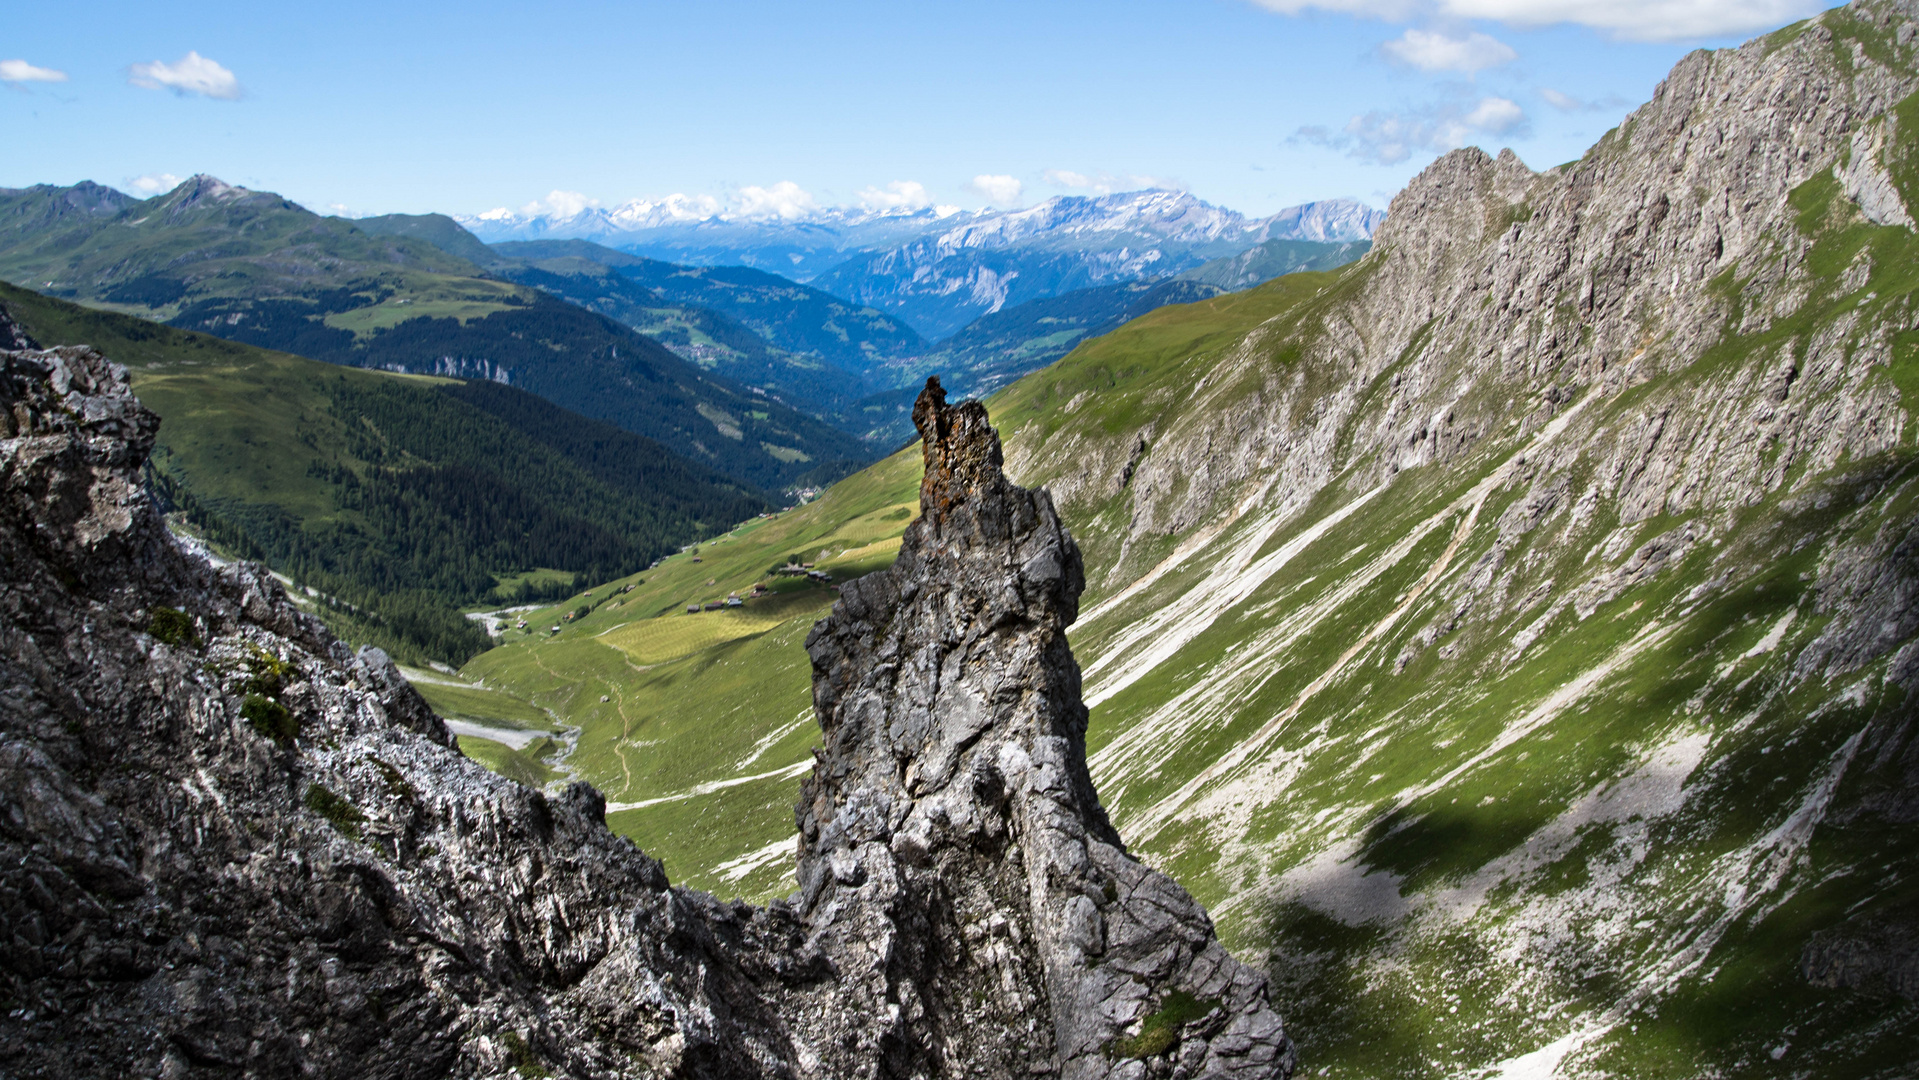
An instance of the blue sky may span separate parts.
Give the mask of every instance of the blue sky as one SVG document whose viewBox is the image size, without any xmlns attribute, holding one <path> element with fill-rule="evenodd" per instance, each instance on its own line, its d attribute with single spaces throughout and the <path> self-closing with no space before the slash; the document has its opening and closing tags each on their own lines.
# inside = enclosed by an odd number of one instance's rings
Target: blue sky
<svg viewBox="0 0 1919 1080">
<path fill-rule="evenodd" d="M 1798 0 L 1124 0 L 753 3 L 350 3 L 15 5 L 0 43 L 0 122 L 10 134 L 0 187 L 90 179 L 137 191 L 197 172 L 284 194 L 322 212 L 459 212 L 591 200 L 605 205 L 678 193 L 773 207 L 870 203 L 1027 204 L 1055 194 L 1173 183 L 1217 203 L 1260 215 L 1307 200 L 1350 194 L 1379 206 L 1449 145 L 1511 146 L 1535 168 L 1570 160 L 1647 96 L 1674 62 L 1692 48 L 1726 46 L 1819 8 Z"/>
</svg>

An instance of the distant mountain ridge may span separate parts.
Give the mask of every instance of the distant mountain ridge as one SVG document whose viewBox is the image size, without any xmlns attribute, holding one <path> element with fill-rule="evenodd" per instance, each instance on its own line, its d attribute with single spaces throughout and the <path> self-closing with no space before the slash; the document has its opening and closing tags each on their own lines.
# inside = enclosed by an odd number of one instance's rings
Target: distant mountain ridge
<svg viewBox="0 0 1919 1080">
<path fill-rule="evenodd" d="M 1153 189 L 1097 196 L 1059 196 L 1022 209 L 965 211 L 934 207 L 913 211 L 878 211 L 838 207 L 819 208 L 794 218 L 724 214 L 716 204 L 684 200 L 636 200 L 610 208 L 588 207 L 567 215 L 498 211 L 452 217 L 484 242 L 549 239 L 585 239 L 624 251 L 666 261 L 696 265 L 742 265 L 769 270 L 805 283 L 852 259 L 909 245 L 931 237 L 964 234 L 973 238 L 971 246 L 990 246 L 987 236 L 1030 243 L 1045 235 L 1111 236 L 1154 218 L 1159 223 L 1143 231 L 1162 238 L 1169 223 L 1180 242 L 1192 242 L 1210 230 L 1214 240 L 1236 233 L 1237 245 L 1207 255 L 1213 258 L 1273 238 L 1333 242 L 1368 239 L 1385 214 L 1351 199 L 1329 199 L 1292 207 L 1265 218 L 1252 218 L 1205 202 L 1187 193 Z"/>
<path fill-rule="evenodd" d="M 581 239 L 652 258 L 689 265 L 741 265 L 779 273 L 804 282 L 855 255 L 909 241 L 941 227 L 944 222 L 974 215 L 931 208 L 909 212 L 874 212 L 845 208 L 824 208 L 804 218 L 728 217 L 715 212 L 697 217 L 684 203 L 635 201 L 610 209 L 590 207 L 570 215 L 520 214 L 500 209 L 477 215 L 453 215 L 455 221 L 486 243 Z"/>
<path fill-rule="evenodd" d="M 887 360 L 923 351 L 927 343 L 909 327 L 895 319 L 786 277 L 745 266 L 711 267 L 687 266 L 628 254 L 586 241 L 503 242 L 489 249 L 501 257 L 535 262 L 567 257 L 584 258 L 607 267 L 672 302 L 699 305 L 722 313 L 754 330 L 777 348 L 819 358 L 849 373 L 863 374 Z"/>
<path fill-rule="evenodd" d="M 858 440 L 799 410 L 737 385 L 723 372 L 704 371 L 628 325 L 495 274 L 473 261 L 504 262 L 443 215 L 397 215 L 358 223 L 314 214 L 290 200 L 198 174 L 166 193 L 143 201 L 92 183 L 65 187 L 46 185 L 0 192 L 0 279 L 58 297 L 273 349 L 347 365 L 504 380 L 583 415 L 653 438 L 693 461 L 769 491 L 839 473 L 867 456 Z"/>
</svg>

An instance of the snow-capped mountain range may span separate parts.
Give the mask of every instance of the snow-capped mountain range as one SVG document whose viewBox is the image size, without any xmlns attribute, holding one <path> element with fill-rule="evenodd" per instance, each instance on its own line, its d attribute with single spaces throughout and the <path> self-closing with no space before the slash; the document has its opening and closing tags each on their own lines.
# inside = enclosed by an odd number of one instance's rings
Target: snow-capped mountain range
<svg viewBox="0 0 1919 1080">
<path fill-rule="evenodd" d="M 782 205 L 726 209 L 712 197 L 675 195 L 658 200 L 633 200 L 610 208 L 566 203 L 529 213 L 500 209 L 455 218 L 485 242 L 537 239 L 585 239 L 636 254 L 692 265 L 749 265 L 807 281 L 851 259 L 930 240 L 943 251 L 1041 246 L 1062 250 L 1108 250 L 1219 244 L 1228 249 L 1207 255 L 1229 254 L 1271 238 L 1335 241 L 1367 239 L 1385 215 L 1352 199 L 1323 200 L 1287 209 L 1265 218 L 1251 218 L 1183 192 L 1152 189 L 1097 196 L 1059 196 L 1022 209 L 969 211 L 937 206 L 912 210 Z"/>
<path fill-rule="evenodd" d="M 1150 189 L 1100 196 L 1059 196 L 1022 209 L 965 211 L 947 207 L 884 210 L 815 206 L 791 201 L 726 210 L 710 198 L 674 196 L 659 201 L 636 200 L 609 209 L 572 203 L 524 214 L 503 209 L 456 219 L 483 240 L 584 239 L 642 256 L 691 265 L 744 265 L 782 274 L 904 319 L 929 338 L 944 338 L 977 317 L 1005 306 L 1081 288 L 1174 274 L 1274 239 L 1336 242 L 1368 239 L 1385 214 L 1349 198 L 1316 201 L 1255 219 L 1178 190 Z"/>
<path fill-rule="evenodd" d="M 813 279 L 814 286 L 899 317 L 935 341 L 950 335 L 981 316 L 1013 305 L 1087 288 L 1178 274 L 1216 258 L 1236 255 L 1267 240 L 1341 241 L 1367 239 L 1384 215 L 1349 199 L 1318 202 L 1255 220 L 1180 192 L 1148 190 L 1107 196 L 1055 198 L 1024 210 L 984 214 L 953 222 L 909 242 L 855 256 Z"/>
</svg>

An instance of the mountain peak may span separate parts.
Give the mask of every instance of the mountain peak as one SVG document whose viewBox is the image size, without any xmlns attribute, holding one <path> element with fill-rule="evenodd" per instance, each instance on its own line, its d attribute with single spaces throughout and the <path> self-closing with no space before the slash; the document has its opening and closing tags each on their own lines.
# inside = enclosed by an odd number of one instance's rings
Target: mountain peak
<svg viewBox="0 0 1919 1080">
<path fill-rule="evenodd" d="M 181 183 L 168 194 L 184 201 L 191 201 L 205 199 L 224 200 L 242 197 L 251 193 L 246 189 L 226 182 L 210 174 L 196 174 Z"/>
</svg>

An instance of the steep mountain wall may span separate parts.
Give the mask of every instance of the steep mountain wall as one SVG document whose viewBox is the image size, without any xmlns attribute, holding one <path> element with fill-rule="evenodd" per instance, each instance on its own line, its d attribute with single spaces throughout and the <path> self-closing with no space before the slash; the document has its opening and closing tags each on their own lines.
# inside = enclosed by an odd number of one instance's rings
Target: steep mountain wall
<svg viewBox="0 0 1919 1080">
<path fill-rule="evenodd" d="M 933 496 L 946 526 L 880 584 L 829 619 L 815 648 L 824 702 L 885 677 L 912 683 L 922 715 L 965 717 L 969 737 L 880 744 L 836 723 L 806 807 L 808 887 L 798 900 L 756 909 L 669 887 L 661 865 L 606 829 L 602 797 L 581 783 L 552 798 L 496 777 L 457 753 L 445 728 L 378 650 L 351 651 L 295 607 L 259 567 L 209 565 L 167 534 L 141 479 L 159 422 L 129 394 L 126 371 L 86 348 L 0 352 L 0 954 L 0 1070 L 11 1076 L 139 1075 L 857 1077 L 1003 1075 L 1010 1059 L 1030 1073 L 1072 1076 L 1284 1076 L 1291 1052 L 1259 976 L 1224 956 L 1203 913 L 1175 884 L 1123 855 L 1086 780 L 1075 669 L 1061 635 L 1079 585 L 1075 549 L 1044 501 L 999 477 L 996 442 L 980 411 L 926 406 L 946 460 L 969 464 Z M 952 642 L 1030 658 L 1031 693 L 981 667 L 953 686 L 898 675 L 885 644 L 912 639 L 930 661 Z M 974 601 L 1016 590 L 1014 606 L 981 623 Z M 1007 544 L 1043 556 L 1007 566 Z"/>
<path fill-rule="evenodd" d="M 1914 143 L 1919 66 L 1912 6 L 1861 2 L 1732 50 L 1695 53 L 1580 161 L 1543 172 L 1469 148 L 1441 158 L 1397 197 L 1368 257 L 1348 269 L 1157 313 L 1088 346 L 996 400 L 1011 476 L 1048 485 L 1087 553 L 1089 605 L 1072 635 L 1085 671 L 1092 770 L 1120 833 L 1208 902 L 1230 947 L 1268 953 L 1309 1069 L 1337 1076 L 1515 1075 L 1744 1075 L 1777 1065 L 1825 1076 L 1897 1076 L 1919 1056 L 1911 985 L 1913 745 L 1919 472 Z"/>
</svg>

